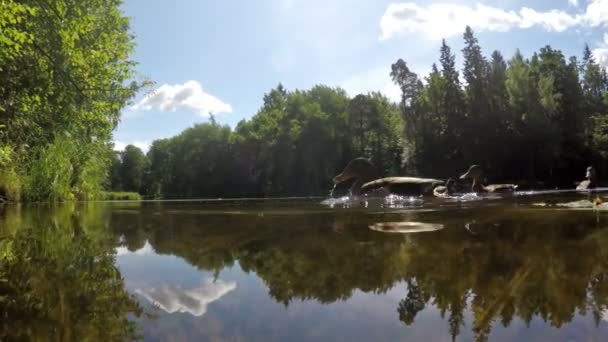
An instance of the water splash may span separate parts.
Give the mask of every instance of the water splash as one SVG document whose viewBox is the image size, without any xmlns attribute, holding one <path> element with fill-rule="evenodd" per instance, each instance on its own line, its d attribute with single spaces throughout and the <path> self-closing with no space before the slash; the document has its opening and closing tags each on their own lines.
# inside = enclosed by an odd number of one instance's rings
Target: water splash
<svg viewBox="0 0 608 342">
<path fill-rule="evenodd" d="M 592 194 L 597 193 L 608 192 L 608 187 L 604 187 L 600 188 L 597 188 L 585 190 L 569 189 L 559 189 L 541 190 L 519 191 L 514 192 L 513 196 L 528 196 L 549 195 L 553 195 L 574 193 L 585 194 Z"/>
<path fill-rule="evenodd" d="M 334 193 L 337 187 L 337 184 L 334 184 L 329 193 L 329 197 L 332 198 L 334 198 Z"/>
<path fill-rule="evenodd" d="M 329 198 L 322 201 L 321 204 L 329 206 L 331 208 L 406 208 L 421 207 L 425 203 L 422 197 L 402 196 L 391 194 L 387 196 L 354 196 L 350 195 L 337 198 Z"/>
<path fill-rule="evenodd" d="M 349 195 L 334 198 L 336 187 L 335 185 L 330 191 L 330 198 L 323 200 L 320 204 L 335 208 L 381 208 L 400 209 L 419 208 L 436 205 L 480 202 L 493 201 L 507 199 L 524 199 L 530 197 L 537 197 L 570 194 L 579 194 L 585 196 L 604 192 L 608 192 L 608 188 L 598 188 L 587 190 L 565 189 L 541 190 L 518 191 L 510 193 L 486 193 L 482 194 L 474 193 L 458 193 L 445 198 L 433 197 L 411 196 L 402 196 L 379 191 L 359 196 L 353 196 L 349 190 Z M 530 204 L 534 206 L 580 208 L 585 208 L 608 209 L 608 203 L 604 203 L 596 205 L 587 199 L 587 200 L 548 204 L 541 201 Z"/>
</svg>

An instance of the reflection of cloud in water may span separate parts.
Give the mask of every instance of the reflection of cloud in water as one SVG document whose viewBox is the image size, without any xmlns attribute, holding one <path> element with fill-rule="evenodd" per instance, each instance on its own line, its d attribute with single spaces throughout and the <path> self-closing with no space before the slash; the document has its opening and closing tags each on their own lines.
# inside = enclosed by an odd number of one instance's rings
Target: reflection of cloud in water
<svg viewBox="0 0 608 342">
<path fill-rule="evenodd" d="M 178 286 L 165 286 L 158 288 L 140 289 L 136 289 L 135 292 L 141 295 L 153 304 L 158 306 L 168 313 L 183 312 L 187 312 L 195 316 L 201 316 L 205 314 L 207 309 L 207 305 L 219 299 L 226 294 L 236 288 L 236 283 L 233 281 L 225 282 L 221 280 L 213 282 L 208 282 L 196 288 L 184 289 Z"/>
<path fill-rule="evenodd" d="M 608 322 L 608 309 L 605 309 L 601 311 L 601 314 L 602 320 Z"/>
<path fill-rule="evenodd" d="M 153 248 L 149 243 L 147 240 L 145 244 L 141 249 L 133 252 L 131 251 L 126 247 L 122 246 L 116 248 L 116 255 L 119 256 L 130 254 L 143 255 L 154 253 L 154 249 Z"/>
<path fill-rule="evenodd" d="M 428 232 L 440 230 L 444 227 L 442 224 L 428 223 L 408 221 L 402 222 L 386 222 L 376 223 L 368 227 L 372 230 L 387 233 L 400 233 L 404 234 L 409 233 Z"/>
</svg>

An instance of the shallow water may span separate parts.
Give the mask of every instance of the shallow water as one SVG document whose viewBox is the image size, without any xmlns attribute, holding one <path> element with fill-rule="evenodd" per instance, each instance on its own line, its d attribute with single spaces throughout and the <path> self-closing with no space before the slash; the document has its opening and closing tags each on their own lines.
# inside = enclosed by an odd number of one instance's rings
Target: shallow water
<svg viewBox="0 0 608 342">
<path fill-rule="evenodd" d="M 225 201 L 66 204 L 59 206 L 6 206 L 0 210 L 0 340 L 91 340 L 202 341 L 206 340 L 289 341 L 343 340 L 370 341 L 418 340 L 423 341 L 514 341 L 604 341 L 608 335 L 608 208 L 584 193 L 542 193 L 531 196 L 511 196 L 504 198 L 408 199 L 353 199 L 321 204 L 321 200 Z"/>
</svg>

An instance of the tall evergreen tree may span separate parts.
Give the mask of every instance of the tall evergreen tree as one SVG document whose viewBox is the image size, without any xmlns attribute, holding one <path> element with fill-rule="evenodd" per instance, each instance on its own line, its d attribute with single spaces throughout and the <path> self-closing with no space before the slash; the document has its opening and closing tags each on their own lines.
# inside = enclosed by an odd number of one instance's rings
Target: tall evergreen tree
<svg viewBox="0 0 608 342">
<path fill-rule="evenodd" d="M 463 168 L 465 164 L 463 157 L 464 152 L 461 139 L 466 133 L 465 126 L 466 113 L 464 96 L 456 67 L 455 55 L 451 52 L 451 48 L 447 45 L 444 39 L 440 49 L 440 57 L 441 73 L 445 83 L 442 104 L 444 111 L 442 115 L 445 119 L 444 134 L 445 138 L 442 144 L 445 144 L 446 148 L 443 158 L 445 158 L 447 164 L 457 168 Z"/>
<path fill-rule="evenodd" d="M 490 108 L 488 89 L 488 75 L 490 67 L 482 54 L 481 48 L 471 28 L 467 25 L 464 35 L 465 48 L 462 50 L 464 61 L 463 75 L 466 83 L 465 91 L 467 106 L 467 119 L 465 123 L 465 134 L 469 137 L 468 144 L 464 145 L 466 150 L 465 158 L 469 164 L 476 163 L 480 163 L 488 165 L 495 165 L 496 161 L 487 158 L 494 155 L 490 149 L 497 145 L 496 137 L 500 126 L 499 118 Z"/>
</svg>

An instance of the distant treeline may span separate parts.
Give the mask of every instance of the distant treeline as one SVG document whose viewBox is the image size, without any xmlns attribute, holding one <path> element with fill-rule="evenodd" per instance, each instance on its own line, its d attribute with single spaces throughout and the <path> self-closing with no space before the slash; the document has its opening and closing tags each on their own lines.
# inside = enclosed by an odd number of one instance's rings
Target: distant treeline
<svg viewBox="0 0 608 342">
<path fill-rule="evenodd" d="M 251 120 L 240 122 L 234 131 L 227 126 L 218 125 L 212 118 L 210 123 L 199 124 L 172 138 L 154 141 L 146 156 L 136 146 L 127 146 L 124 152 L 117 153 L 111 173 L 113 190 L 136 191 L 149 196 L 159 196 L 167 198 L 310 195 L 325 194 L 329 191 L 331 180 L 337 169 L 344 166 L 353 155 L 369 155 L 385 173 L 395 173 L 401 170 L 402 138 L 402 121 L 398 106 L 379 94 L 360 95 L 351 100 L 343 90 L 316 85 L 312 90 L 288 92 L 280 85 L 264 96 L 264 105 Z"/>
<path fill-rule="evenodd" d="M 526 59 L 519 51 L 507 62 L 497 50 L 489 58 L 484 55 L 471 29 L 467 28 L 464 35 L 462 76 L 458 71 L 451 48 L 442 41 L 439 64 L 433 64 L 430 75 L 421 80 L 401 58 L 391 66 L 390 74 L 402 93 L 401 103 L 395 104 L 379 93 L 362 94 L 351 98 L 341 89 L 319 85 L 305 91 L 288 91 L 281 85 L 264 95 L 264 104 L 250 120 L 241 121 L 234 130 L 212 122 L 197 125 L 172 138 L 154 141 L 147 155 L 132 145 L 115 158 L 112 175 L 112 189 L 138 192 L 146 195 L 169 198 L 257 196 L 324 195 L 332 187 L 331 180 L 353 157 L 368 156 L 384 175 L 420 175 L 432 177 L 455 177 L 473 163 L 483 165 L 490 179 L 534 182 L 543 181 L 545 186 L 573 186 L 573 182 L 584 178 L 584 167 L 593 163 L 604 174 L 608 149 L 608 78 L 605 71 L 595 60 L 588 46 L 584 48 L 582 59 L 567 58 L 559 51 L 548 46 Z"/>
</svg>

